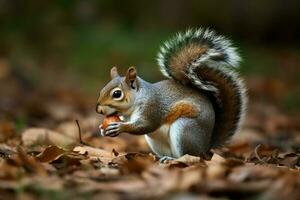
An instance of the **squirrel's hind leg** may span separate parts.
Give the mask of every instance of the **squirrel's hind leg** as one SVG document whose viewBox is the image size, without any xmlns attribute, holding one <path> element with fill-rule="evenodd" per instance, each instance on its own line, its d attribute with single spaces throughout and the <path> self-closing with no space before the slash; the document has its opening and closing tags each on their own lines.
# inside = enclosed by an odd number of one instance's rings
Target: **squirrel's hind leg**
<svg viewBox="0 0 300 200">
<path fill-rule="evenodd" d="M 152 133 L 145 135 L 145 138 L 149 146 L 154 153 L 161 158 L 165 156 L 170 157 L 172 157 L 172 154 L 169 141 L 169 135 L 170 125 L 167 124 L 162 126 L 158 129 Z"/>
<path fill-rule="evenodd" d="M 173 156 L 177 158 L 182 156 L 186 154 L 197 156 L 202 156 L 200 155 L 206 154 L 210 147 L 210 140 L 212 132 L 212 126 L 205 124 L 201 124 L 201 119 L 195 118 L 179 118 L 171 125 L 170 130 L 170 143 L 171 149 Z"/>
</svg>

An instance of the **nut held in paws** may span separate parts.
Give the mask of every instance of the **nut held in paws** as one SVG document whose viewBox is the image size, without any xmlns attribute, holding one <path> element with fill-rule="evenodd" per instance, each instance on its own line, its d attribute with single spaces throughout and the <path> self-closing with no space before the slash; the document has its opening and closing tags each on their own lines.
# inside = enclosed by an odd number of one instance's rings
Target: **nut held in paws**
<svg viewBox="0 0 300 200">
<path fill-rule="evenodd" d="M 106 129 L 110 123 L 115 122 L 120 122 L 121 120 L 119 116 L 115 115 L 113 116 L 105 117 L 102 123 L 102 129 Z"/>
</svg>

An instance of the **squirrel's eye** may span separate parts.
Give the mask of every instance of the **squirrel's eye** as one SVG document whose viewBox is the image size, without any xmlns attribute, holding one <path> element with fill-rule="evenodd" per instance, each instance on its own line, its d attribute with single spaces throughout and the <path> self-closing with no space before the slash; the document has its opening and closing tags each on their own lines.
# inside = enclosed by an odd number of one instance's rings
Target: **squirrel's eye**
<svg viewBox="0 0 300 200">
<path fill-rule="evenodd" d="M 114 90 L 113 97 L 114 98 L 120 98 L 122 95 L 122 91 L 118 90 L 116 90 L 115 92 Z"/>
<path fill-rule="evenodd" d="M 116 89 L 112 90 L 111 95 L 114 100 L 122 100 L 124 96 L 122 90 L 118 88 L 114 88 Z"/>
</svg>

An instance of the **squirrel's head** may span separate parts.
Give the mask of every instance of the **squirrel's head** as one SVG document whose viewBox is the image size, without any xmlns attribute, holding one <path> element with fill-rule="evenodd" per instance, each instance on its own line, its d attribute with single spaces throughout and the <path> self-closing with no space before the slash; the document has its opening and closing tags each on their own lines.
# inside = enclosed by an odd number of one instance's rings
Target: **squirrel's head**
<svg viewBox="0 0 300 200">
<path fill-rule="evenodd" d="M 116 67 L 113 67 L 110 72 L 111 80 L 101 91 L 97 103 L 96 111 L 100 114 L 107 116 L 116 114 L 125 115 L 130 115 L 132 111 L 132 107 L 135 101 L 135 93 L 139 90 L 139 86 L 136 69 L 134 67 L 130 67 L 127 71 L 126 75 L 123 77 L 120 76 Z"/>
</svg>

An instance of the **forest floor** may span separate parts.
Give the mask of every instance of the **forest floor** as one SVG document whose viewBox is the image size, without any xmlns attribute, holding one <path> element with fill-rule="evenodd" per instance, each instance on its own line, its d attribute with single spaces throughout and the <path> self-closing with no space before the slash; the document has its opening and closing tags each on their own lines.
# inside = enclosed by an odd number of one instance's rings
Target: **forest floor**
<svg viewBox="0 0 300 200">
<path fill-rule="evenodd" d="M 100 137 L 98 127 L 101 122 L 101 117 L 94 112 L 94 104 L 76 90 L 60 88 L 51 91 L 39 89 L 34 89 L 28 94 L 24 84 L 19 84 L 14 80 L 7 80 L 7 86 L 1 86 L 2 91 L 6 91 L 6 95 L 0 101 L 2 116 L 0 124 L 0 199 L 130 199 L 278 199 L 300 199 L 300 120 L 298 116 L 287 114 L 273 104 L 255 101 L 250 101 L 247 117 L 244 126 L 226 147 L 214 150 L 211 160 L 205 160 L 199 157 L 186 155 L 178 159 L 163 164 L 159 163 L 157 158 L 150 151 L 143 137 L 123 134 L 115 138 Z"/>
</svg>

